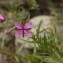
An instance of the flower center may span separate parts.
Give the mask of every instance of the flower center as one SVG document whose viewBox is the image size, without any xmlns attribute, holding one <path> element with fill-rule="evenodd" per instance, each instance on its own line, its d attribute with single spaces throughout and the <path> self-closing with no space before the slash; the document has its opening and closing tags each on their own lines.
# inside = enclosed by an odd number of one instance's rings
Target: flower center
<svg viewBox="0 0 63 63">
<path fill-rule="evenodd" d="M 23 32 L 31 29 L 32 28 L 26 28 L 23 26 L 22 25 L 22 29 L 18 29 L 18 30 L 22 30 L 22 34 L 24 38 L 24 36 L 25 32 Z"/>
</svg>

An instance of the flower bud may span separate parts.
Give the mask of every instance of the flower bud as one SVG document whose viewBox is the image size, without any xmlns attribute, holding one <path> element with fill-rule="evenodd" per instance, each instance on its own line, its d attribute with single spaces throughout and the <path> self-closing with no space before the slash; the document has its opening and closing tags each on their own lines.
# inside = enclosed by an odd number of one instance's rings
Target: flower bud
<svg viewBox="0 0 63 63">
<path fill-rule="evenodd" d="M 9 34 L 13 31 L 11 29 L 7 31 L 6 34 Z"/>
<path fill-rule="evenodd" d="M 0 15 L 0 23 L 5 22 L 6 18 L 1 14 Z"/>
</svg>

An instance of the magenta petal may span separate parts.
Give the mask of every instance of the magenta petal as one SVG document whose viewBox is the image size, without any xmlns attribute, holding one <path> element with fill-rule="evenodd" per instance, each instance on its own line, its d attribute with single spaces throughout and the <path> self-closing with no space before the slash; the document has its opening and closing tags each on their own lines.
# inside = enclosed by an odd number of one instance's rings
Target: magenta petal
<svg viewBox="0 0 63 63">
<path fill-rule="evenodd" d="M 16 38 L 20 37 L 22 33 L 22 31 L 18 31 L 15 35 Z"/>
<path fill-rule="evenodd" d="M 30 28 L 31 28 L 32 24 L 31 22 L 27 22 L 24 27 L 25 29 Z"/>
<path fill-rule="evenodd" d="M 32 33 L 28 31 L 24 31 L 25 35 L 28 37 L 32 37 Z"/>
<path fill-rule="evenodd" d="M 22 26 L 17 22 L 14 23 L 15 27 L 17 27 L 18 29 L 22 29 Z"/>
</svg>

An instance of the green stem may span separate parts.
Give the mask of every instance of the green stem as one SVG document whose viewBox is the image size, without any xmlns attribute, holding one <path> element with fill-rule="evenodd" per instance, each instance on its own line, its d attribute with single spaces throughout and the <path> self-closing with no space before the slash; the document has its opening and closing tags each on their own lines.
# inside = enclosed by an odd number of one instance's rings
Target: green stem
<svg viewBox="0 0 63 63">
<path fill-rule="evenodd" d="M 2 40 L 1 49 L 5 48 L 4 47 L 4 38 L 5 40 L 4 36 Z"/>
<path fill-rule="evenodd" d="M 37 50 L 36 49 L 36 44 L 34 42 L 34 47 L 35 45 L 33 52 L 33 57 L 35 55 Z"/>
<path fill-rule="evenodd" d="M 21 50 L 22 52 L 22 50 L 24 46 L 24 44 L 21 45 L 23 46 L 20 46 L 16 53 L 19 53 Z"/>
</svg>

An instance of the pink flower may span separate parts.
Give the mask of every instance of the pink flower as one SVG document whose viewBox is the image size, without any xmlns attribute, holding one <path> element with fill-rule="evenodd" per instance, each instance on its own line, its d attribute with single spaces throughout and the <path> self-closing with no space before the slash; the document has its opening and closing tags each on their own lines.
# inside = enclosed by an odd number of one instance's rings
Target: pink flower
<svg viewBox="0 0 63 63">
<path fill-rule="evenodd" d="M 0 23 L 4 22 L 6 19 L 1 13 L 0 16 Z"/>
<path fill-rule="evenodd" d="M 21 25 L 18 23 L 16 22 L 14 23 L 15 27 L 9 30 L 8 30 L 7 34 L 8 34 L 14 29 L 18 30 L 17 31 L 17 33 L 15 35 L 16 38 L 20 37 L 22 34 L 23 38 L 25 34 L 27 37 L 32 37 L 32 33 L 28 31 L 31 29 L 32 23 L 31 22 L 27 22 L 25 25 L 21 24 Z"/>
</svg>

